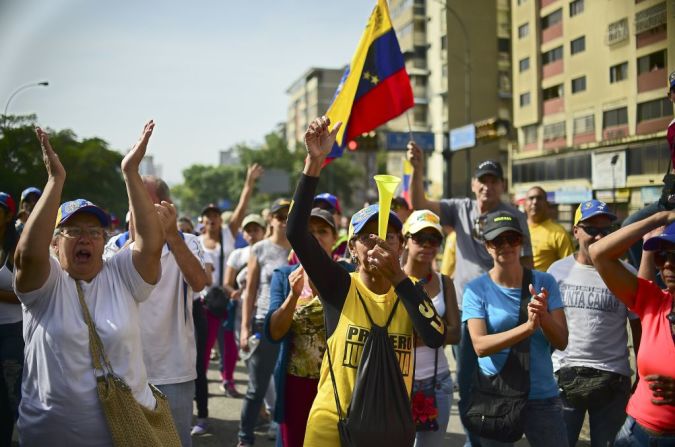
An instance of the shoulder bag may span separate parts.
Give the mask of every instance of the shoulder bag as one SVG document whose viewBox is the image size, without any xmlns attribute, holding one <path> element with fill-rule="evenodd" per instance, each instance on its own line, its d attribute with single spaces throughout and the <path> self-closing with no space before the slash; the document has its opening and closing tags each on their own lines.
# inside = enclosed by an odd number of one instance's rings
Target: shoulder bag
<svg viewBox="0 0 675 447">
<path fill-rule="evenodd" d="M 213 286 L 209 289 L 204 297 L 204 303 L 207 310 L 217 317 L 224 317 L 228 309 L 230 298 L 229 293 L 223 288 L 224 272 L 224 254 L 222 233 L 221 229 L 219 244 L 220 245 L 219 268 L 220 266 L 218 284 Z"/>
<path fill-rule="evenodd" d="M 506 362 L 500 372 L 492 376 L 485 376 L 476 364 L 471 388 L 466 405 L 459 405 L 461 419 L 465 428 L 477 436 L 503 442 L 514 442 L 522 438 L 524 431 L 524 422 L 521 416 L 522 411 L 527 403 L 530 389 L 530 336 L 511 347 Z M 527 307 L 530 297 L 528 286 L 532 281 L 532 270 L 525 269 L 523 275 L 518 325 L 524 323 L 527 319 Z M 469 337 L 468 342 L 470 343 L 470 335 L 467 329 L 462 335 Z"/>
<path fill-rule="evenodd" d="M 151 410 L 137 402 L 130 388 L 123 378 L 115 374 L 106 354 L 101 340 L 96 330 L 84 298 L 80 283 L 76 281 L 78 295 L 89 334 L 89 346 L 96 378 L 97 390 L 98 395 L 108 427 L 112 436 L 113 445 L 117 447 L 137 446 L 156 447 L 181 447 L 181 442 L 174 424 L 167 397 L 153 385 L 149 384 L 156 402 L 156 408 Z"/>
</svg>

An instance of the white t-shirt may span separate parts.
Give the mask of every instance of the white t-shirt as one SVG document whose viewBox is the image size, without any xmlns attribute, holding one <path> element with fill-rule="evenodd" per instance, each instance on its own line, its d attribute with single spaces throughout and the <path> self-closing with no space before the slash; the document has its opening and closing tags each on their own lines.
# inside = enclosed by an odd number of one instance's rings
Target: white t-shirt
<svg viewBox="0 0 675 447">
<path fill-rule="evenodd" d="M 47 280 L 37 291 L 16 294 L 23 304 L 25 358 L 18 426 L 22 445 L 30 446 L 47 445 L 111 445 L 111 439 L 98 398 L 92 360 L 90 353 L 88 329 L 84 319 L 75 283 L 54 258 L 49 257 L 50 271 Z M 156 404 L 148 384 L 142 352 L 138 304 L 149 296 L 154 286 L 145 282 L 133 266 L 131 250 L 124 250 L 104 262 L 102 269 L 90 283 L 81 281 L 85 301 L 115 373 L 123 378 L 130 387 L 136 400 L 148 408 L 154 408 Z"/>
<path fill-rule="evenodd" d="M 236 282 L 238 289 L 242 291 L 241 300 L 245 300 L 245 291 L 247 275 L 247 266 L 250 255 L 250 245 L 234 250 L 230 255 L 225 266 L 232 268 L 237 273 L 236 278 Z"/>
<path fill-rule="evenodd" d="M 434 367 L 436 350 L 425 346 L 418 346 L 415 350 L 415 372 L 414 374 L 415 380 L 421 380 L 433 377 L 434 373 Z M 440 290 L 438 294 L 432 298 L 432 302 L 439 316 L 443 318 L 446 311 L 444 291 L 440 273 L 436 273 L 440 286 Z M 438 359 L 436 375 L 438 375 L 449 370 L 448 361 L 443 348 L 438 348 Z"/>
<path fill-rule="evenodd" d="M 143 348 L 143 355 L 149 382 L 155 385 L 173 384 L 187 382 L 196 378 L 196 348 L 194 334 L 194 325 L 192 317 L 193 290 L 185 282 L 184 277 L 169 247 L 165 244 L 161 255 L 162 277 L 148 298 L 140 304 L 141 332 Z M 184 234 L 185 243 L 196 258 L 203 264 L 201 245 L 197 236 Z"/>
<path fill-rule="evenodd" d="M 567 348 L 563 351 L 556 350 L 552 355 L 554 371 L 566 366 L 585 366 L 630 376 L 629 355 L 627 344 L 627 318 L 637 318 L 634 314 L 630 313 L 622 302 L 609 290 L 594 266 L 585 265 L 577 262 L 574 255 L 570 255 L 552 264 L 548 271 L 557 281 L 565 308 L 564 308 L 569 334 Z M 627 263 L 622 263 L 631 272 L 636 273 L 635 269 Z"/>
<path fill-rule="evenodd" d="M 220 244 L 216 243 L 215 249 L 207 249 L 204 245 L 203 240 L 203 236 L 201 236 L 200 241 L 203 251 L 209 255 L 213 265 L 212 282 L 212 286 L 222 286 L 222 284 L 218 284 L 221 272 L 220 265 Z M 231 252 L 234 250 L 235 240 L 229 227 L 221 229 L 223 248 L 223 261 L 222 259 L 223 268 L 225 268 L 225 264 Z M 223 273 L 223 279 L 224 277 L 224 271 Z"/>
<path fill-rule="evenodd" d="M 265 319 L 269 309 L 270 303 L 270 284 L 272 275 L 274 270 L 283 266 L 288 265 L 288 255 L 291 250 L 276 244 L 269 239 L 264 239 L 254 244 L 251 253 L 257 257 L 259 268 L 259 283 L 257 291 L 255 319 L 260 321 Z"/>
<path fill-rule="evenodd" d="M 0 302 L 0 325 L 17 323 L 22 320 L 22 311 L 20 303 L 12 304 L 13 303 Z M 0 290 L 7 291 L 13 291 L 13 272 L 8 267 L 6 261 L 5 264 L 0 267 Z"/>
</svg>

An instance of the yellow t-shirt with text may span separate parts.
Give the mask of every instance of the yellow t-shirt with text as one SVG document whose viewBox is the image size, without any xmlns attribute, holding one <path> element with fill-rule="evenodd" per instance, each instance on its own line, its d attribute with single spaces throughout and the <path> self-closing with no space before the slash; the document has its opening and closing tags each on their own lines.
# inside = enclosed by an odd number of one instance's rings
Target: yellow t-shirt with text
<svg viewBox="0 0 675 447">
<path fill-rule="evenodd" d="M 350 403 L 364 344 L 371 325 L 356 292 L 357 287 L 375 324 L 384 326 L 398 297 L 392 287 L 385 295 L 375 294 L 365 287 L 356 272 L 351 274 L 351 284 L 336 329 L 328 340 L 328 345 L 333 365 L 333 369 L 343 415 L 346 415 Z M 334 393 L 329 370 L 328 356 L 324 354 L 317 394 L 309 415 L 304 443 L 304 447 L 341 447 L 337 427 L 338 418 Z M 411 391 L 414 365 L 413 332 L 412 322 L 403 304 L 399 303 L 388 329 L 408 393 Z"/>
<path fill-rule="evenodd" d="M 574 252 L 572 241 L 566 230 L 559 224 L 549 219 L 539 224 L 528 223 L 533 252 L 534 269 L 538 271 L 546 272 L 552 263 L 568 256 Z"/>
</svg>

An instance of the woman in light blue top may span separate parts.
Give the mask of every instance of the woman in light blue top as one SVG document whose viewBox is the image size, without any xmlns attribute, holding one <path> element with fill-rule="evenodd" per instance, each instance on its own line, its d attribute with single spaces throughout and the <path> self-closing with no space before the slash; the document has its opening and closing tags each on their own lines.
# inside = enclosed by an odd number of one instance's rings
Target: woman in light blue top
<svg viewBox="0 0 675 447">
<path fill-rule="evenodd" d="M 550 274 L 534 271 L 529 289 L 532 298 L 527 309 L 527 321 L 518 325 L 522 283 L 524 270 L 519 261 L 523 238 L 523 234 L 517 219 L 506 211 L 498 211 L 487 215 L 484 231 L 485 245 L 494 262 L 494 267 L 468 284 L 464 292 L 462 320 L 466 322 L 474 349 L 479 358 L 478 366 L 484 375 L 493 375 L 499 372 L 505 363 L 511 347 L 529 337 L 530 341 L 530 388 L 528 402 L 522 413 L 525 434 L 531 446 L 567 447 L 566 432 L 557 385 L 554 379 L 551 358 L 551 347 L 562 350 L 566 348 L 568 334 L 562 301 L 557 284 Z M 481 438 L 481 446 L 508 446 L 512 444 Z"/>
</svg>

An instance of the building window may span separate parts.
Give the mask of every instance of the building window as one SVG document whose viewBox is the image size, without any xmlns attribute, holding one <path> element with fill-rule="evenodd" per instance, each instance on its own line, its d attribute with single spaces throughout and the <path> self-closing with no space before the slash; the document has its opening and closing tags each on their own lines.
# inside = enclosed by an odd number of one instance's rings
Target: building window
<svg viewBox="0 0 675 447">
<path fill-rule="evenodd" d="M 571 80 L 572 91 L 573 95 L 575 93 L 581 92 L 586 90 L 586 76 L 582 76 Z"/>
<path fill-rule="evenodd" d="M 562 9 L 559 9 L 546 16 L 541 18 L 541 25 L 542 31 L 562 21 Z"/>
<path fill-rule="evenodd" d="M 529 105 L 531 100 L 531 97 L 530 92 L 527 92 L 520 95 L 520 106 L 521 108 Z"/>
<path fill-rule="evenodd" d="M 542 54 L 542 65 L 546 65 L 556 61 L 557 60 L 561 60 L 563 57 L 563 48 L 564 47 L 560 46 L 553 49 Z"/>
<path fill-rule="evenodd" d="M 427 79 L 426 76 L 421 76 L 413 75 L 411 77 L 413 81 L 413 85 L 417 87 L 426 87 L 427 83 Z"/>
<path fill-rule="evenodd" d="M 544 125 L 544 135 L 543 137 L 544 141 L 549 141 L 567 137 L 566 136 L 565 125 L 564 121 L 560 122 Z"/>
<path fill-rule="evenodd" d="M 447 35 L 443 35 L 441 38 L 441 48 L 442 50 L 446 50 L 447 48 Z"/>
<path fill-rule="evenodd" d="M 586 134 L 589 133 L 594 132 L 595 128 L 594 123 L 594 114 L 583 116 L 584 117 L 575 118 L 573 122 L 573 127 L 574 135 Z"/>
<path fill-rule="evenodd" d="M 521 39 L 525 37 L 529 34 L 529 23 L 526 23 L 518 27 L 518 35 L 519 39 Z"/>
<path fill-rule="evenodd" d="M 537 132 L 538 126 L 535 124 L 526 126 L 522 127 L 523 133 L 523 142 L 525 145 L 529 144 L 536 143 L 537 139 Z"/>
<path fill-rule="evenodd" d="M 571 41 L 570 45 L 571 49 L 571 53 L 572 55 L 585 51 L 585 36 L 582 36 L 578 38 Z"/>
<path fill-rule="evenodd" d="M 628 62 L 624 62 L 610 67 L 610 83 L 614 83 L 622 81 L 627 79 L 628 75 Z"/>
<path fill-rule="evenodd" d="M 570 17 L 576 16 L 584 11 L 584 0 L 573 0 L 569 5 L 569 13 Z"/>
<path fill-rule="evenodd" d="M 526 71 L 529 69 L 530 65 L 530 59 L 531 58 L 527 57 L 522 59 L 519 61 L 519 71 L 522 72 Z"/>
<path fill-rule="evenodd" d="M 619 20 L 608 25 L 607 35 L 606 40 L 608 45 L 613 45 L 625 41 L 629 36 L 628 18 L 624 18 Z"/>
<path fill-rule="evenodd" d="M 637 121 L 639 122 L 667 117 L 671 117 L 673 108 L 671 103 L 668 98 L 659 99 L 645 102 L 637 105 Z"/>
<path fill-rule="evenodd" d="M 638 74 L 661 69 L 665 68 L 667 59 L 667 52 L 665 49 L 639 58 L 637 60 L 637 66 Z"/>
<path fill-rule="evenodd" d="M 498 38 L 498 52 L 506 53 L 510 53 L 510 39 L 508 38 Z"/>
<path fill-rule="evenodd" d="M 527 0 L 517 0 L 517 5 L 519 6 L 527 2 Z"/>
<path fill-rule="evenodd" d="M 603 112 L 603 129 L 604 129 L 616 126 L 625 125 L 628 123 L 627 114 L 627 107 L 619 108 Z"/>
<path fill-rule="evenodd" d="M 559 84 L 548 88 L 543 89 L 542 95 L 544 101 L 559 98 L 564 96 L 564 88 L 563 84 Z"/>
<path fill-rule="evenodd" d="M 413 114 L 414 118 L 414 122 L 417 124 L 426 125 L 427 119 L 427 106 L 423 104 L 417 104 L 414 108 L 414 112 Z"/>
</svg>

